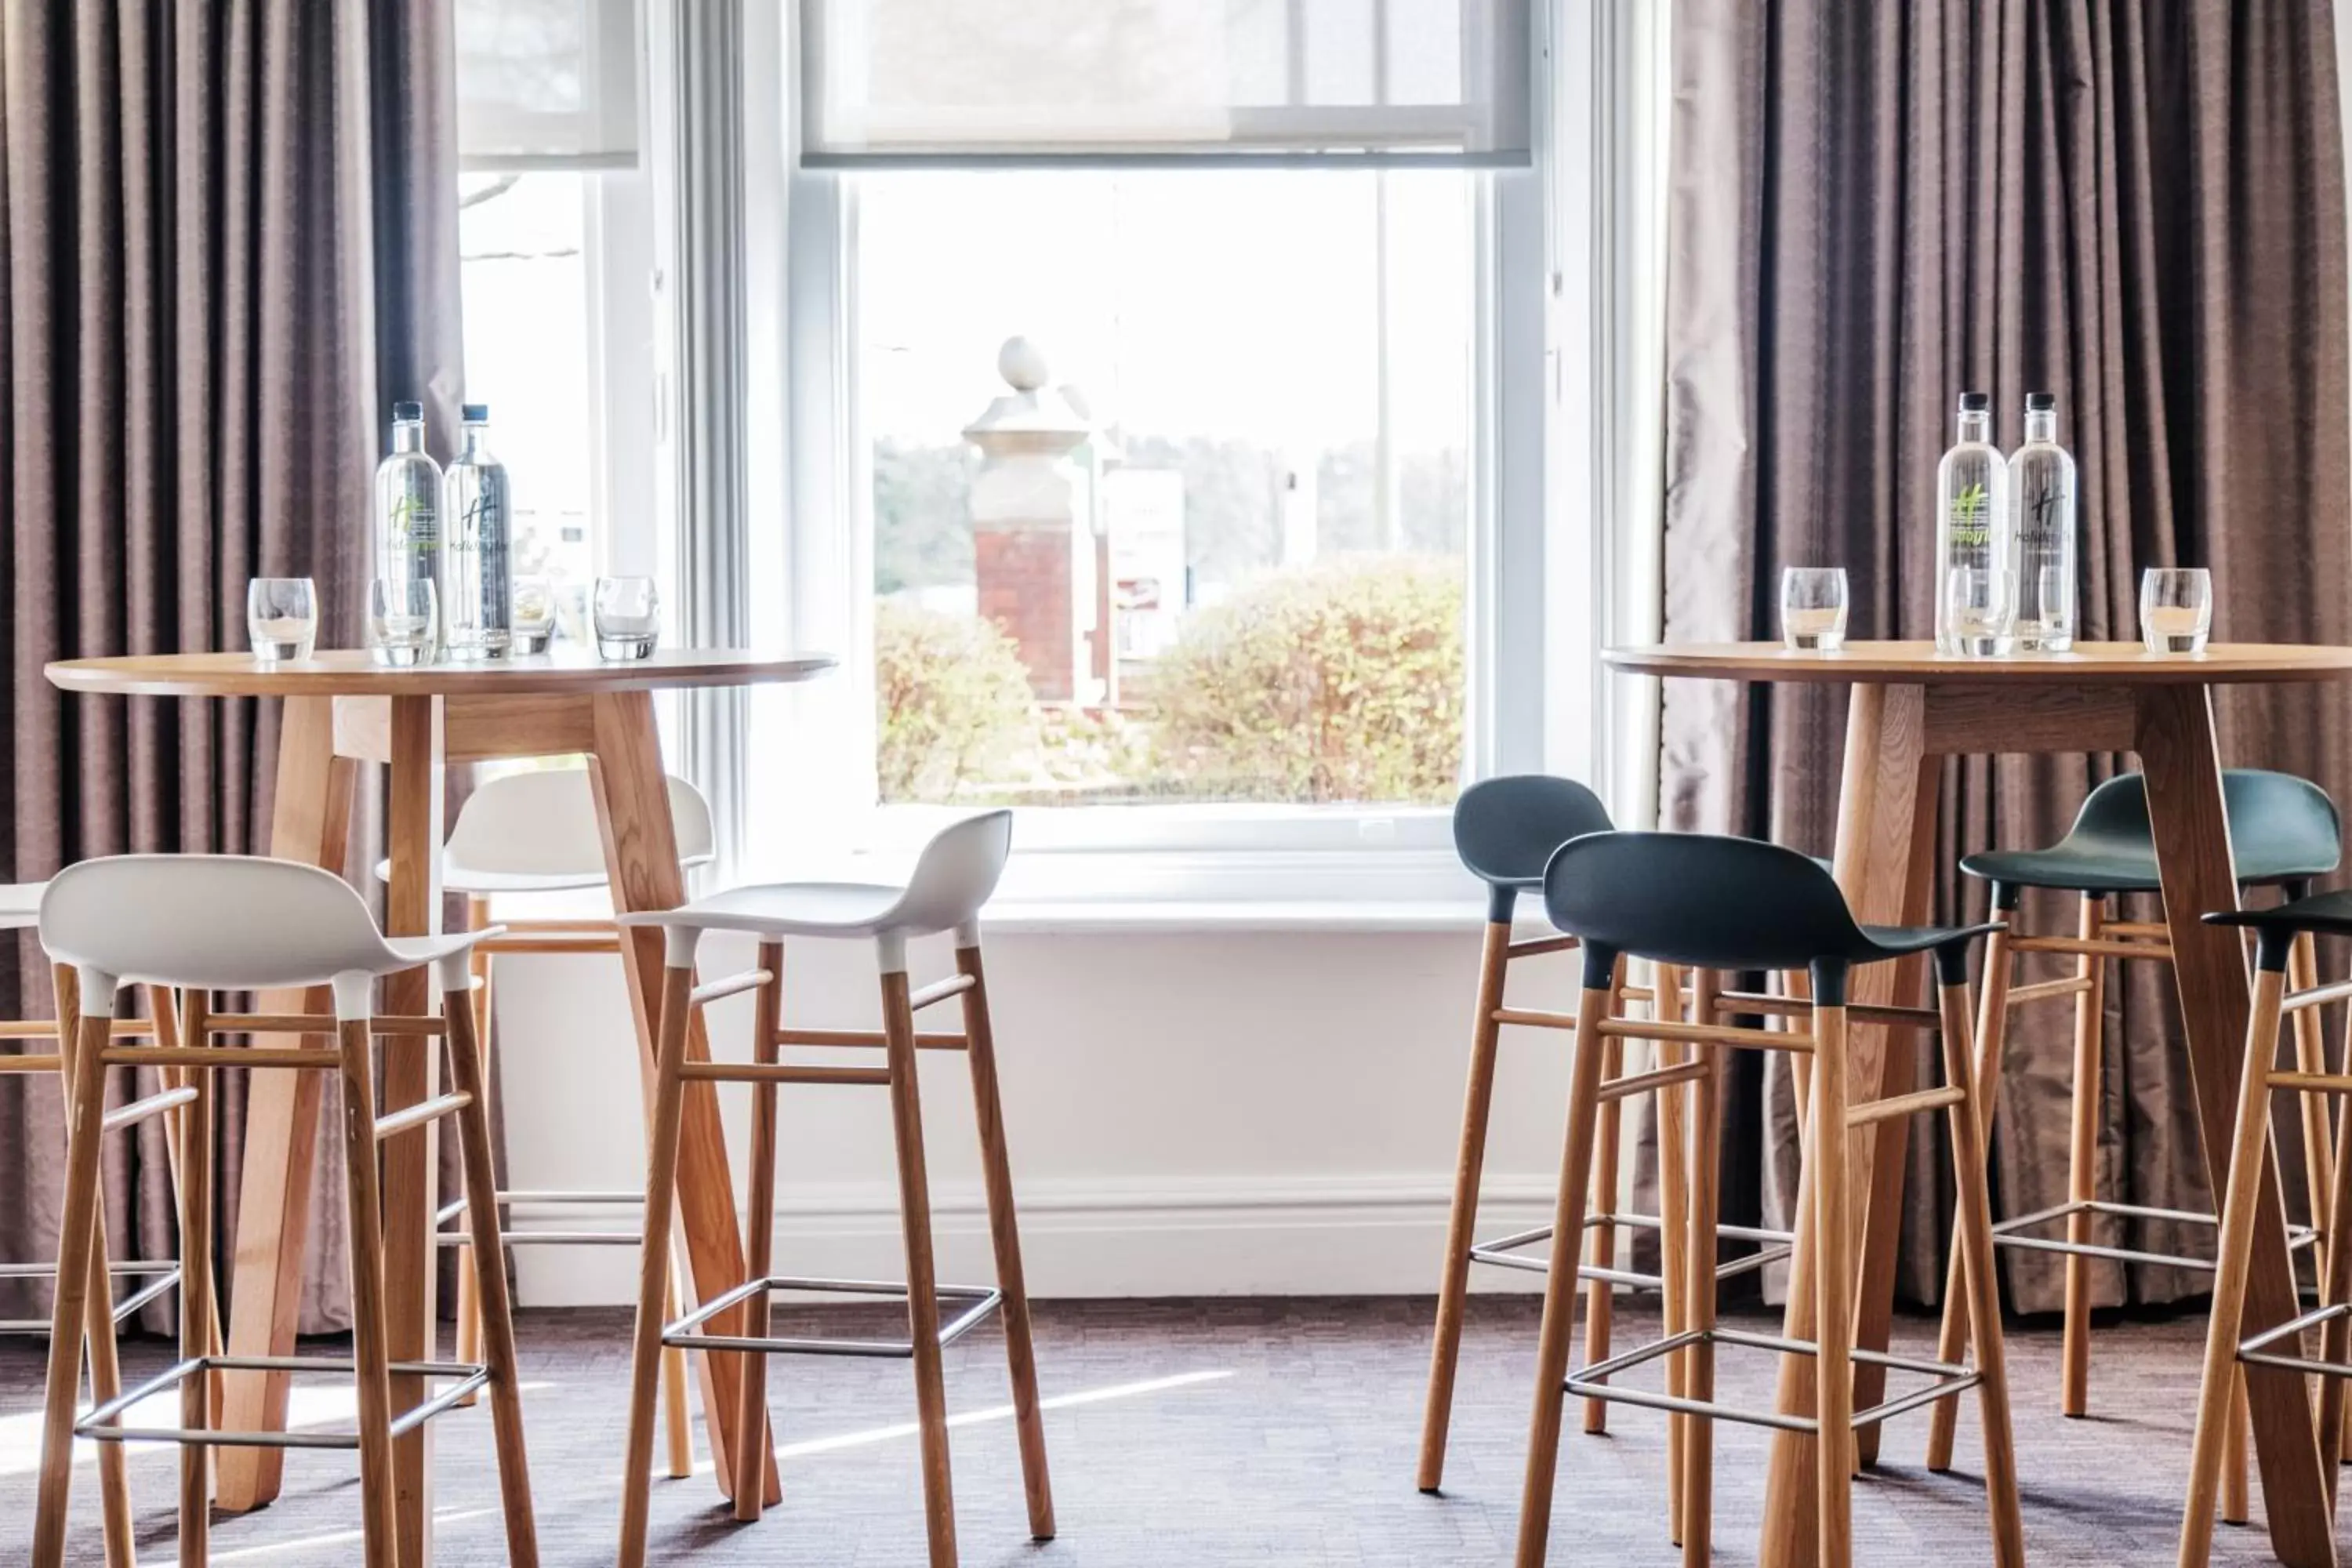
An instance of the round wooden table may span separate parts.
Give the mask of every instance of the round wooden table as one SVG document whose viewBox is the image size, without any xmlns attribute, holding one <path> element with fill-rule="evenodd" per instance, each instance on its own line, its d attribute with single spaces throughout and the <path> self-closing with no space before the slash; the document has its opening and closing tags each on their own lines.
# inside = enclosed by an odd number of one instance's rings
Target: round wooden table
<svg viewBox="0 0 2352 1568">
<path fill-rule="evenodd" d="M 587 757 L 616 913 L 672 909 L 685 898 L 651 694 L 657 689 L 805 681 L 834 668 L 825 655 L 666 648 L 643 660 L 606 662 L 570 652 L 479 664 L 380 668 L 362 651 L 322 651 L 307 660 L 263 664 L 247 654 L 184 654 L 58 661 L 44 671 L 58 688 L 79 693 L 203 698 L 260 697 L 284 700 L 268 854 L 344 872 L 356 760 L 386 764 L 387 932 L 416 935 L 438 930 L 443 904 L 440 873 L 444 763 L 565 754 Z M 257 1073 L 250 1089 L 228 1334 L 228 1352 L 242 1357 L 289 1355 L 293 1348 L 322 1074 Z M 429 1361 L 434 1340 L 436 1152 L 431 1131 L 386 1143 L 382 1184 L 393 1362 Z M 740 1282 L 744 1267 L 716 1098 L 709 1085 L 694 1085 L 686 1104 L 679 1176 L 680 1219 L 695 1291 L 705 1298 Z M 395 1443 L 401 1562 L 430 1563 L 429 1422 Z M 281 1485 L 282 1448 L 223 1448 L 216 1455 L 217 1502 L 236 1511 L 270 1502 Z M 289 1374 L 225 1373 L 221 1427 L 285 1430 Z M 736 1358 L 698 1359 L 707 1425 L 722 1490 L 733 1474 Z M 657 931 L 629 937 L 628 991 L 638 1039 L 650 1070 L 664 958 Z M 437 1051 L 387 1052 L 382 1108 L 389 1112 L 437 1093 Z M 387 983 L 388 1012 L 430 1012 L 427 973 L 418 969 Z M 264 995 L 262 1013 L 332 1012 L 324 991 Z M 394 1376 L 395 1409 L 423 1399 L 421 1378 Z M 698 1016 L 689 1053 L 708 1054 Z M 772 1460 L 767 1483 L 772 1501 L 781 1495 Z"/>
<path fill-rule="evenodd" d="M 2073 653 L 1979 659 L 1940 656 L 1927 643 L 1859 642 L 1836 654 L 1791 652 L 1772 642 L 1608 649 L 1603 658 L 1619 672 L 1671 678 L 1844 685 L 1852 688 L 1835 848 L 1836 876 L 1864 922 L 1921 924 L 1929 914 L 1940 757 L 1957 753 L 2137 752 L 2144 772 L 2197 1103 L 2213 1191 L 2224 1185 L 2250 1000 L 2244 952 L 2236 932 L 2202 924 L 2200 915 L 2238 904 L 2210 693 L 2219 684 L 2352 681 L 2352 647 L 2215 643 L 2203 655 L 2151 655 L 2137 643 L 2080 644 Z M 2297 1568 L 2335 1563 L 2326 1485 L 2305 1377 L 2249 1365 L 2244 1377 L 2270 1530 L 2279 1559 Z M 1857 1339 L 1865 1349 L 1885 1350 L 1890 1327 L 1906 1121 L 1894 1119 L 1857 1137 L 1854 1170 L 1865 1194 Z M 1815 1551 L 1813 1443 L 1783 1433 L 1772 1447 L 1760 1563 L 1773 1568 L 1810 1563 Z M 2246 1309 L 2247 1335 L 2284 1321 L 2298 1310 L 2275 1166 L 2265 1178 Z M 1856 1100 L 1910 1090 L 1913 1053 L 1885 1049 L 1885 1029 L 1854 1028 L 1851 1060 Z M 1856 972 L 1853 1000 L 1879 1005 L 1917 990 L 1920 966 L 1885 964 Z M 1810 1362 L 1782 1358 L 1780 1408 L 1811 1413 Z M 1814 1331 L 1808 1291 L 1790 1290 L 1786 1334 L 1803 1340 Z M 1856 1409 L 1879 1403 L 1885 1368 L 1856 1363 Z M 1797 1272 L 1809 1272 L 1809 1216 L 1800 1215 Z M 1863 1433 L 1865 1461 L 1876 1452 L 1874 1426 Z"/>
</svg>

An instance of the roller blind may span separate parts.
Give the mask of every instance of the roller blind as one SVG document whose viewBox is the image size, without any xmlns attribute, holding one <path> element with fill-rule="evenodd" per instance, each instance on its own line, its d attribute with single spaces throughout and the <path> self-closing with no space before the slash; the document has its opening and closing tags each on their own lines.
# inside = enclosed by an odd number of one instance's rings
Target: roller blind
<svg viewBox="0 0 2352 1568">
<path fill-rule="evenodd" d="M 630 168 L 638 163 L 638 80 L 641 52 L 635 0 L 456 0 L 455 17 L 460 167 L 475 171 Z"/>
<path fill-rule="evenodd" d="M 1507 165 L 1528 161 L 1532 63 L 1529 0 L 801 0 L 804 164 L 813 167 L 1211 161 L 1244 157 L 1273 162 L 1425 162 Z"/>
</svg>

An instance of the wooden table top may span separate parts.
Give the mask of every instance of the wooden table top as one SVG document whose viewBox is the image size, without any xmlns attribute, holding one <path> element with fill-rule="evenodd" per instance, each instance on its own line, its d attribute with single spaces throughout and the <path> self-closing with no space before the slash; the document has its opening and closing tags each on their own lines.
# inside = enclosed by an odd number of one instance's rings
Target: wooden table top
<svg viewBox="0 0 2352 1568">
<path fill-rule="evenodd" d="M 1602 658 L 1616 670 L 1663 677 L 1826 684 L 2116 686 L 2352 681 L 2352 647 L 2314 645 L 2214 643 L 2200 655 L 2151 654 L 2138 642 L 2079 643 L 2068 653 L 1974 658 L 1938 655 L 1930 641 L 1849 642 L 1839 653 L 1790 651 L 1779 642 L 1638 646 L 1606 649 Z"/>
<path fill-rule="evenodd" d="M 43 672 L 55 686 L 70 691 L 183 697 L 297 696 L 431 696 L 568 694 L 788 682 L 810 679 L 835 667 L 835 658 L 824 654 L 662 647 L 645 659 L 608 662 L 579 650 L 485 662 L 391 668 L 376 666 L 364 650 L 320 650 L 310 660 L 262 663 L 248 652 L 139 656 L 55 661 Z"/>
</svg>

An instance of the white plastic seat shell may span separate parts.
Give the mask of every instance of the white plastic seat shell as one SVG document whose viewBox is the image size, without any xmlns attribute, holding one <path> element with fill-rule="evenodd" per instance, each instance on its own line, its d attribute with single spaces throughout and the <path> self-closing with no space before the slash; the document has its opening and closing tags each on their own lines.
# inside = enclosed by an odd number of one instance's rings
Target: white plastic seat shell
<svg viewBox="0 0 2352 1568">
<path fill-rule="evenodd" d="M 675 909 L 625 915 L 622 924 L 664 927 L 672 932 L 671 963 L 677 963 L 681 935 L 690 955 L 693 936 L 706 931 L 733 931 L 774 937 L 876 938 L 899 947 L 905 940 L 954 930 L 964 946 L 976 940 L 976 918 L 1001 878 L 1010 845 L 1012 813 L 1002 809 L 968 816 L 943 828 L 926 844 L 904 886 L 843 882 L 778 883 L 736 887 Z"/>
<path fill-rule="evenodd" d="M 604 885 L 608 879 L 589 773 L 584 767 L 522 771 L 499 775 L 479 785 L 463 804 L 443 849 L 442 879 L 446 892 L 470 896 L 585 889 Z M 709 802 L 688 780 L 667 774 L 667 791 L 681 868 L 708 864 L 715 855 L 715 837 Z M 379 880 L 389 880 L 389 861 L 381 861 L 375 869 Z"/>
<path fill-rule="evenodd" d="M 40 900 L 47 883 L 0 884 L 0 931 L 31 929 L 37 925 Z"/>
<path fill-rule="evenodd" d="M 63 870 L 46 886 L 38 914 L 42 943 L 53 959 L 122 984 L 145 984 L 208 990 L 255 990 L 303 987 L 375 977 L 462 955 L 485 933 L 461 931 L 436 936 L 383 937 L 356 889 L 320 868 L 286 860 L 220 855 L 131 855 L 89 860 Z"/>
</svg>

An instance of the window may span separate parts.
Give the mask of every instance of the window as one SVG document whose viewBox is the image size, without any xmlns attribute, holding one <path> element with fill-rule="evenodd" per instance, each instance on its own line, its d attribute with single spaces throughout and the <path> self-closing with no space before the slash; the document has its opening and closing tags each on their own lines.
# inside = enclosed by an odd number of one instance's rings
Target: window
<svg viewBox="0 0 2352 1568">
<path fill-rule="evenodd" d="M 1465 572 L 1471 550 L 1476 174 L 1454 170 L 1218 171 L 887 174 L 856 179 L 854 374 L 872 566 L 877 783 L 882 801 L 1064 807 L 1266 803 L 1317 808 L 1448 804 L 1464 772 Z"/>
<path fill-rule="evenodd" d="M 650 495 L 654 444 L 650 302 L 644 286 L 646 246 L 630 216 L 644 205 L 644 178 L 635 173 L 532 172 L 463 174 L 459 216 L 467 401 L 489 405 L 492 447 L 508 468 L 514 488 L 513 573 L 548 580 L 558 609 L 558 637 L 585 640 L 585 597 L 595 575 L 612 570 L 643 570 L 651 545 L 643 529 L 615 528 L 615 520 L 642 515 Z"/>
</svg>

